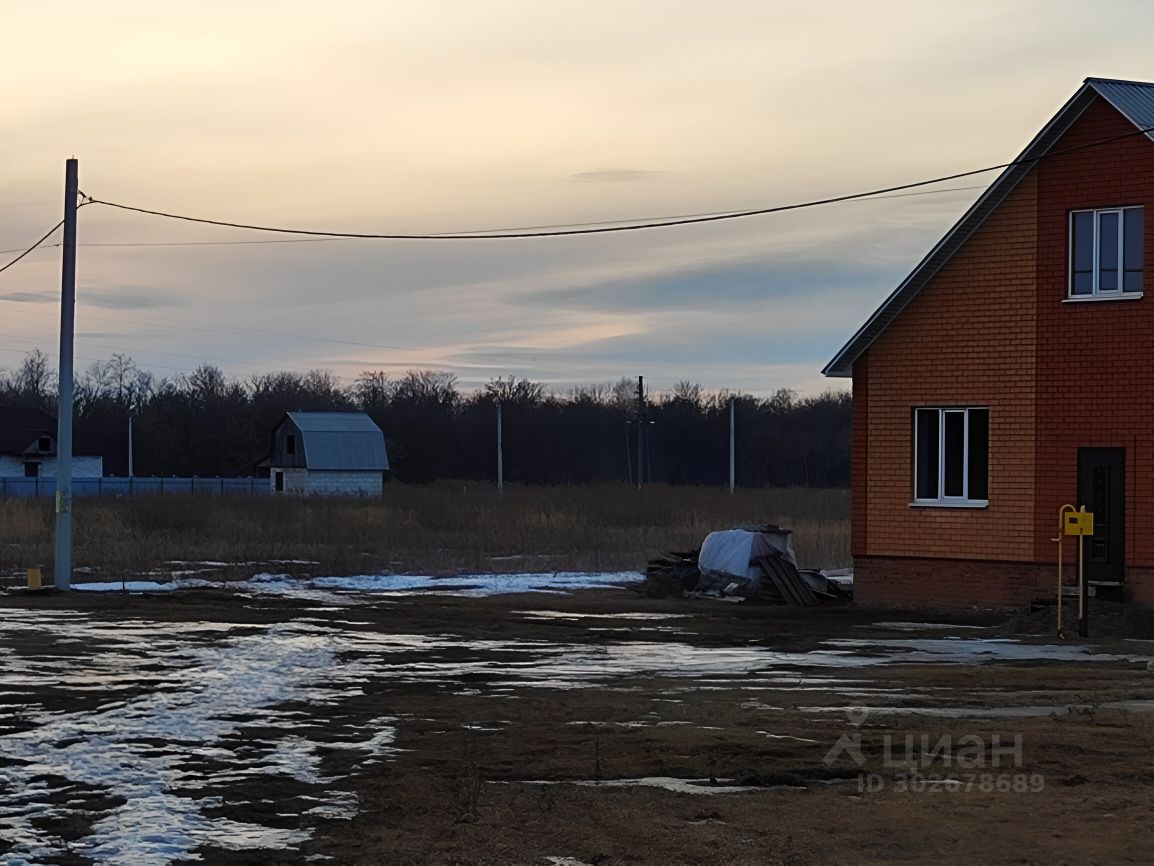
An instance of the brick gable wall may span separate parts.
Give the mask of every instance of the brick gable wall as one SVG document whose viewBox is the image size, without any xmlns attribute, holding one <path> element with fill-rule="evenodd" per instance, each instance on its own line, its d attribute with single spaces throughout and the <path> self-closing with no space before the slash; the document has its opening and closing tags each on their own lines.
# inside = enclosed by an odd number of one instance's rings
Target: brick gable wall
<svg viewBox="0 0 1154 866">
<path fill-rule="evenodd" d="M 868 537 L 861 555 L 1024 561 L 1033 559 L 1034 517 L 1033 447 L 1035 432 L 1034 393 L 1036 184 L 1029 175 L 999 208 L 871 346 L 868 352 L 868 499 Z M 974 509 L 912 507 L 912 406 L 988 406 L 990 410 L 989 508 Z"/>
<path fill-rule="evenodd" d="M 1038 166 L 1038 242 L 1038 392 L 1037 483 L 1035 557 L 1041 561 L 1054 561 L 1053 534 L 1059 505 L 1076 500 L 1078 447 L 1121 447 L 1126 449 L 1126 560 L 1129 567 L 1154 565 L 1154 363 L 1154 286 L 1143 299 L 1066 304 L 1068 272 L 1068 214 L 1070 210 L 1128 205 L 1146 205 L 1144 249 L 1147 282 L 1154 276 L 1150 264 L 1154 241 L 1154 144 L 1144 136 L 1130 135 L 1122 140 L 1045 160 Z M 1063 149 L 1134 132 L 1134 126 L 1101 98 L 1086 110 L 1056 147 Z M 1138 572 L 1133 573 L 1133 597 L 1154 604 L 1154 586 Z"/>
<path fill-rule="evenodd" d="M 858 571 L 858 598 L 865 603 L 1007 605 L 1052 593 L 1057 506 L 1076 499 L 1078 447 L 1126 448 L 1127 594 L 1132 600 L 1154 605 L 1154 310 L 1154 284 L 1145 299 L 1066 304 L 1068 212 L 1073 209 L 1146 204 L 1146 280 L 1154 280 L 1149 263 L 1154 244 L 1154 142 L 1132 135 L 1113 143 L 1043 160 L 862 356 L 853 369 L 855 402 L 853 549 Z M 982 510 L 912 508 L 912 407 L 920 405 L 990 406 L 990 505 Z M 1096 99 L 1055 146 L 1059 150 L 1133 132 L 1134 127 L 1103 100 Z"/>
</svg>

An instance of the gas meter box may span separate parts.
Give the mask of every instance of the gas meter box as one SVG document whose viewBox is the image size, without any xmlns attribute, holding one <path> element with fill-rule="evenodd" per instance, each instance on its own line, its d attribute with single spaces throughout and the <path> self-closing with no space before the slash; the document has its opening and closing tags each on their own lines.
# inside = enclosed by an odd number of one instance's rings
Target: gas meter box
<svg viewBox="0 0 1154 866">
<path fill-rule="evenodd" d="M 1076 512 L 1067 512 L 1065 516 L 1064 530 L 1066 535 L 1073 536 L 1086 536 L 1094 534 L 1094 514 L 1091 512 L 1080 511 Z"/>
</svg>

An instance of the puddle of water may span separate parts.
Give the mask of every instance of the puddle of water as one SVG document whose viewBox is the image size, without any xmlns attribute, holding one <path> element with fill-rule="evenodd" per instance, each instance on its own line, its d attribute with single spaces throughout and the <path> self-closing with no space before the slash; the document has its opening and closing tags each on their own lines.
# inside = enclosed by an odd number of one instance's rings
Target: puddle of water
<svg viewBox="0 0 1154 866">
<path fill-rule="evenodd" d="M 1146 662 L 1151 656 L 1141 655 L 1099 653 L 1086 646 L 1073 644 L 1032 644 L 1010 639 L 977 639 L 956 637 L 935 639 L 902 639 L 882 640 L 832 639 L 825 642 L 826 646 L 843 647 L 862 653 L 859 657 L 863 664 L 903 662 L 978 663 L 995 660 L 1002 661 L 1041 661 Z"/>
<path fill-rule="evenodd" d="M 568 784 L 586 787 L 612 788 L 647 787 L 659 788 L 677 793 L 710 795 L 744 793 L 758 791 L 773 790 L 767 787 L 730 785 L 731 780 L 718 780 L 715 785 L 707 779 L 683 779 L 671 777 L 644 777 L 632 779 L 600 780 L 523 780 L 515 784 L 546 785 L 557 785 Z"/>
<path fill-rule="evenodd" d="M 1154 700 L 1128 700 L 1124 701 L 1108 701 L 1094 704 L 1034 705 L 987 707 L 915 707 L 869 706 L 864 705 L 829 707 L 796 707 L 799 712 L 844 714 L 851 711 L 882 716 L 894 715 L 919 716 L 942 718 L 1018 718 L 1057 717 L 1095 712 L 1099 710 L 1118 710 L 1141 713 L 1154 713 Z"/>
<path fill-rule="evenodd" d="M 876 628 L 903 631 L 944 630 L 985 630 L 995 628 L 995 626 L 961 625 L 954 624 L 927 622 L 878 622 L 870 624 L 860 625 L 859 628 Z"/>
<path fill-rule="evenodd" d="M 758 730 L 757 733 L 765 736 L 770 739 L 783 740 L 788 740 L 807 743 L 819 743 L 820 741 L 812 739 L 789 735 L 774 734 L 766 731 Z"/>
<path fill-rule="evenodd" d="M 532 618 L 559 619 L 570 619 L 605 618 L 619 620 L 660 620 L 688 618 L 689 614 L 667 613 L 628 612 L 616 613 L 598 613 L 570 612 L 546 610 L 530 610 L 521 612 L 524 616 Z"/>
</svg>

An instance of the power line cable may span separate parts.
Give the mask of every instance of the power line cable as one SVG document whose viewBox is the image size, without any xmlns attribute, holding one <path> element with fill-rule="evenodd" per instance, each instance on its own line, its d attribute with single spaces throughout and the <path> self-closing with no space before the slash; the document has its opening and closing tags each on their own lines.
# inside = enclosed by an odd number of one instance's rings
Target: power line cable
<svg viewBox="0 0 1154 866">
<path fill-rule="evenodd" d="M 810 208 L 830 204 L 875 197 L 973 176 L 1020 165 L 1035 164 L 1044 158 L 1083 150 L 1154 131 L 1154 127 L 1147 127 L 1104 139 L 1005 163 L 924 180 L 867 191 L 762 208 L 697 216 L 664 218 L 625 225 L 603 225 L 596 227 L 580 227 L 551 230 L 501 231 L 486 230 L 425 234 L 341 232 L 256 225 L 178 214 L 98 199 L 81 193 L 87 203 L 98 204 L 117 209 L 181 221 L 247 230 L 318 237 L 376 239 L 387 240 L 488 240 L 538 238 L 615 233 L 724 221 Z"/>
<path fill-rule="evenodd" d="M 39 247 L 53 234 L 64 225 L 64 220 L 62 220 L 54 226 L 30 247 L 26 249 L 13 259 L 0 268 L 0 274 L 13 266 Z"/>
<path fill-rule="evenodd" d="M 441 233 L 446 237 L 479 233 L 534 231 L 543 229 L 572 228 L 658 221 L 670 219 L 683 219 L 731 214 L 736 211 L 711 211 L 660 217 L 649 217 L 612 220 L 602 220 L 590 222 L 510 227 L 495 229 Z M 983 189 L 986 185 L 974 185 L 961 187 L 951 187 L 939 190 L 928 190 L 888 195 L 877 195 L 870 198 L 853 199 L 855 201 L 867 201 L 916 196 L 934 195 L 966 190 Z"/>
<path fill-rule="evenodd" d="M 77 244 L 82 248 L 98 248 L 102 247 L 121 248 L 215 246 L 296 244 L 305 243 L 326 243 L 364 239 L 348 237 L 323 237 L 319 238 L 306 238 L 240 241 L 131 242 L 93 242 Z M 646 221 L 647 217 L 634 219 L 606 220 L 584 223 L 567 223 L 542 226 L 501 228 L 487 231 L 510 232 L 537 229 L 610 225 Z M 871 199 L 857 199 L 862 201 L 942 194 L 953 192 L 983 189 L 985 185 L 972 185 L 934 190 L 875 196 Z M 678 215 L 674 218 L 683 218 L 716 215 L 727 212 L 713 211 L 709 212 Z M 38 245 L 38 249 L 60 248 L 60 243 Z M 9 250 L 0 250 L 0 255 L 23 251 L 23 247 Z"/>
</svg>

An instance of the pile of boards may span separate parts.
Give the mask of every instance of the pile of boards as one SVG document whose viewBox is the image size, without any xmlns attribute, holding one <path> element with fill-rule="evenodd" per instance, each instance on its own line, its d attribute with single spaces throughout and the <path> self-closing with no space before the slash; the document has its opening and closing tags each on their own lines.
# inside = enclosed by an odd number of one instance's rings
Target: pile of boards
<svg viewBox="0 0 1154 866">
<path fill-rule="evenodd" d="M 703 596 L 799 607 L 813 607 L 821 604 L 844 603 L 852 599 L 852 575 L 828 573 L 815 570 L 799 570 L 793 553 L 790 530 L 770 525 L 710 533 L 698 551 L 678 552 L 651 561 L 647 570 L 647 584 L 653 594 Z"/>
</svg>

